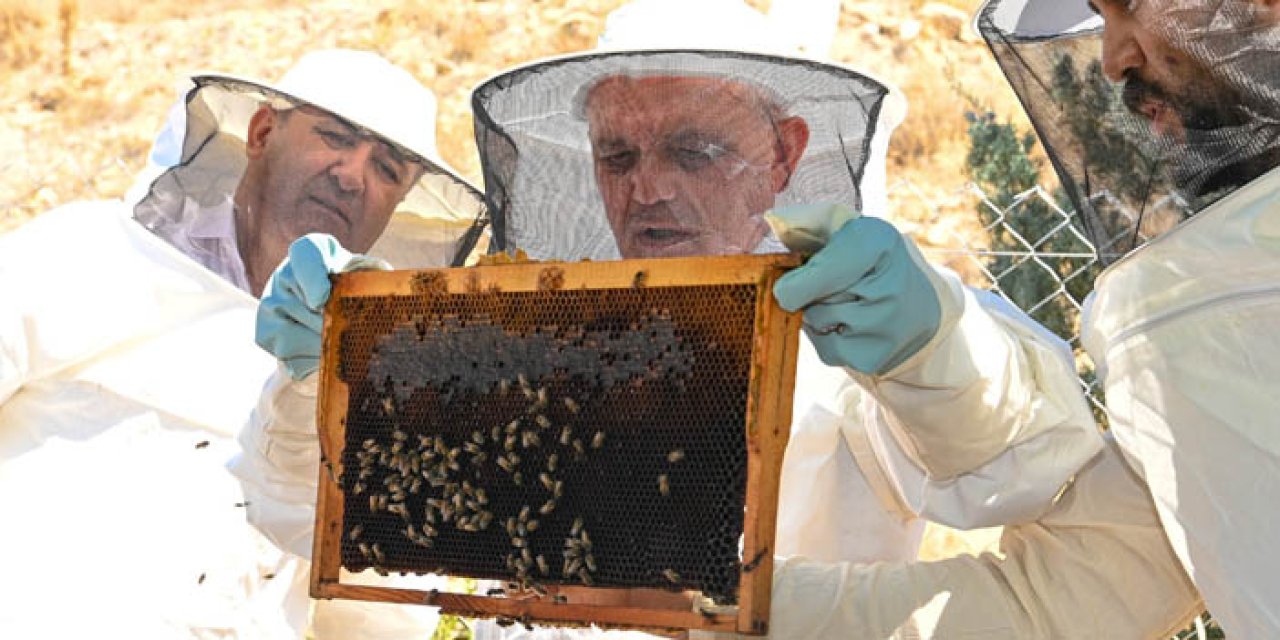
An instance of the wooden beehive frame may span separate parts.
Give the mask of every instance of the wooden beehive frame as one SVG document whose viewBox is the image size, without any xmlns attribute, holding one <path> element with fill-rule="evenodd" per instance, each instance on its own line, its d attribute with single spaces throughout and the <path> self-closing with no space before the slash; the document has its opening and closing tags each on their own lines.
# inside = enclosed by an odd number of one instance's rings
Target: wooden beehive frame
<svg viewBox="0 0 1280 640">
<path fill-rule="evenodd" d="M 444 612 L 473 617 L 501 617 L 557 624 L 594 624 L 614 627 L 687 629 L 762 634 L 768 629 L 779 478 L 790 427 L 800 317 L 782 310 L 771 295 L 772 284 L 788 269 L 800 264 L 797 255 L 778 254 L 572 263 L 525 263 L 417 271 L 361 272 L 337 275 L 324 323 L 318 417 L 322 453 L 311 581 L 311 596 L 437 606 Z M 750 284 L 758 287 L 745 432 L 748 457 L 748 471 L 742 569 L 736 611 L 701 612 L 650 605 L 665 591 L 641 588 L 570 587 L 567 603 L 547 598 L 523 599 L 345 584 L 340 581 L 343 495 L 340 482 L 349 389 L 338 377 L 338 352 L 346 321 L 335 309 L 341 298 L 365 296 L 462 294 L 496 290 L 510 292 L 555 289 L 616 289 L 640 286 L 659 287 L 721 285 Z M 611 604 L 589 604 L 583 601 L 607 601 Z"/>
</svg>

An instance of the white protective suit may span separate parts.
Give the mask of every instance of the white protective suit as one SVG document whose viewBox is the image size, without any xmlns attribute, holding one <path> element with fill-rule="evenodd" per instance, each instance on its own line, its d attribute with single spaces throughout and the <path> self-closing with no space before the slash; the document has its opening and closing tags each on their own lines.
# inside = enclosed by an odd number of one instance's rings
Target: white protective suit
<svg viewBox="0 0 1280 640">
<path fill-rule="evenodd" d="M 288 638 L 306 622 L 307 601 L 285 599 L 295 581 L 306 579 L 297 561 L 281 553 L 245 522 L 241 488 L 220 464 L 235 448 L 234 437 L 259 390 L 258 380 L 273 364 L 250 341 L 257 301 L 132 221 L 130 208 L 116 201 L 69 205 L 43 215 L 0 238 L 0 414 L 0 509 L 9 514 L 0 541 L 10 552 L 0 583 L 0 637 L 201 638 Z"/>
<path fill-rule="evenodd" d="M 1083 343 L 1099 365 L 1116 439 L 1152 492 L 1167 537 L 1213 613 L 1232 638 L 1280 638 L 1280 558 L 1273 546 L 1280 533 L 1280 510 L 1274 501 L 1280 486 L 1280 240 L 1280 169 L 1275 169 L 1197 214 L 1194 218 L 1116 263 L 1101 275 L 1084 319 Z"/>
</svg>

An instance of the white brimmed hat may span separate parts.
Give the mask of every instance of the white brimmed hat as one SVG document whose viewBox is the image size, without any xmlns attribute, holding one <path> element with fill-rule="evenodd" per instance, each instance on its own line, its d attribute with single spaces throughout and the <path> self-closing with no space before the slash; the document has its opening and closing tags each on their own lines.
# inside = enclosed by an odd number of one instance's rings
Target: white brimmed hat
<svg viewBox="0 0 1280 640">
<path fill-rule="evenodd" d="M 587 91 L 606 76 L 688 76 L 718 78 L 754 86 L 790 116 L 803 117 L 810 130 L 809 143 L 785 190 L 777 196 L 775 206 L 808 202 L 842 202 L 863 210 L 881 213 L 885 207 L 884 160 L 890 133 L 905 115 L 905 101 L 890 86 L 865 73 L 843 66 L 802 56 L 795 40 L 774 29 L 768 17 L 736 0 L 638 0 L 611 13 L 595 50 L 537 61 L 500 73 L 478 86 L 472 95 L 478 142 L 493 222 L 493 245 L 500 250 L 522 249 L 537 258 L 616 259 L 618 252 L 594 178 L 592 152 L 581 104 Z"/>
<path fill-rule="evenodd" d="M 486 222 L 483 195 L 440 159 L 435 143 L 436 99 L 432 92 L 405 71 L 373 53 L 338 49 L 308 52 L 276 83 L 214 72 L 192 76 L 193 87 L 187 94 L 181 161 L 160 176 L 135 208 L 135 218 L 161 235 L 175 225 L 183 225 L 183 199 L 190 198 L 203 206 L 212 206 L 233 194 L 246 166 L 245 138 L 252 115 L 265 103 L 280 108 L 306 105 L 316 107 L 375 135 L 424 167 L 424 174 L 399 205 L 386 232 L 370 252 L 401 266 L 423 263 L 424 255 L 447 251 L 465 254 Z"/>
</svg>

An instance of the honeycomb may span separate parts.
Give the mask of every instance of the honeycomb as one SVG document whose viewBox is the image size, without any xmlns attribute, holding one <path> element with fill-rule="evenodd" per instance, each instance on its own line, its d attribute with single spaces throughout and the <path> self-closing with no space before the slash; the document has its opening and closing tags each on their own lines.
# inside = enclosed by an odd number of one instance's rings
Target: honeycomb
<svg viewBox="0 0 1280 640">
<path fill-rule="evenodd" d="M 559 584 L 699 590 L 720 605 L 737 602 L 747 475 L 745 429 L 758 287 L 748 284 L 670 287 L 646 287 L 350 297 L 340 300 L 338 311 L 349 322 L 340 336 L 338 376 L 349 387 L 342 466 L 343 510 L 342 564 L 347 570 L 458 575 L 514 582 L 525 588 Z"/>
</svg>

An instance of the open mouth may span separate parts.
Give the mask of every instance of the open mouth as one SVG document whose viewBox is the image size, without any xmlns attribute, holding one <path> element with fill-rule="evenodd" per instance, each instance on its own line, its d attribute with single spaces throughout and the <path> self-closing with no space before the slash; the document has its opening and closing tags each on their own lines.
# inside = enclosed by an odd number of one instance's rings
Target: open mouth
<svg viewBox="0 0 1280 640">
<path fill-rule="evenodd" d="M 647 255 L 662 254 L 667 251 L 677 247 L 696 238 L 699 234 L 678 228 L 660 227 L 645 227 L 632 235 L 633 243 Z"/>
</svg>

